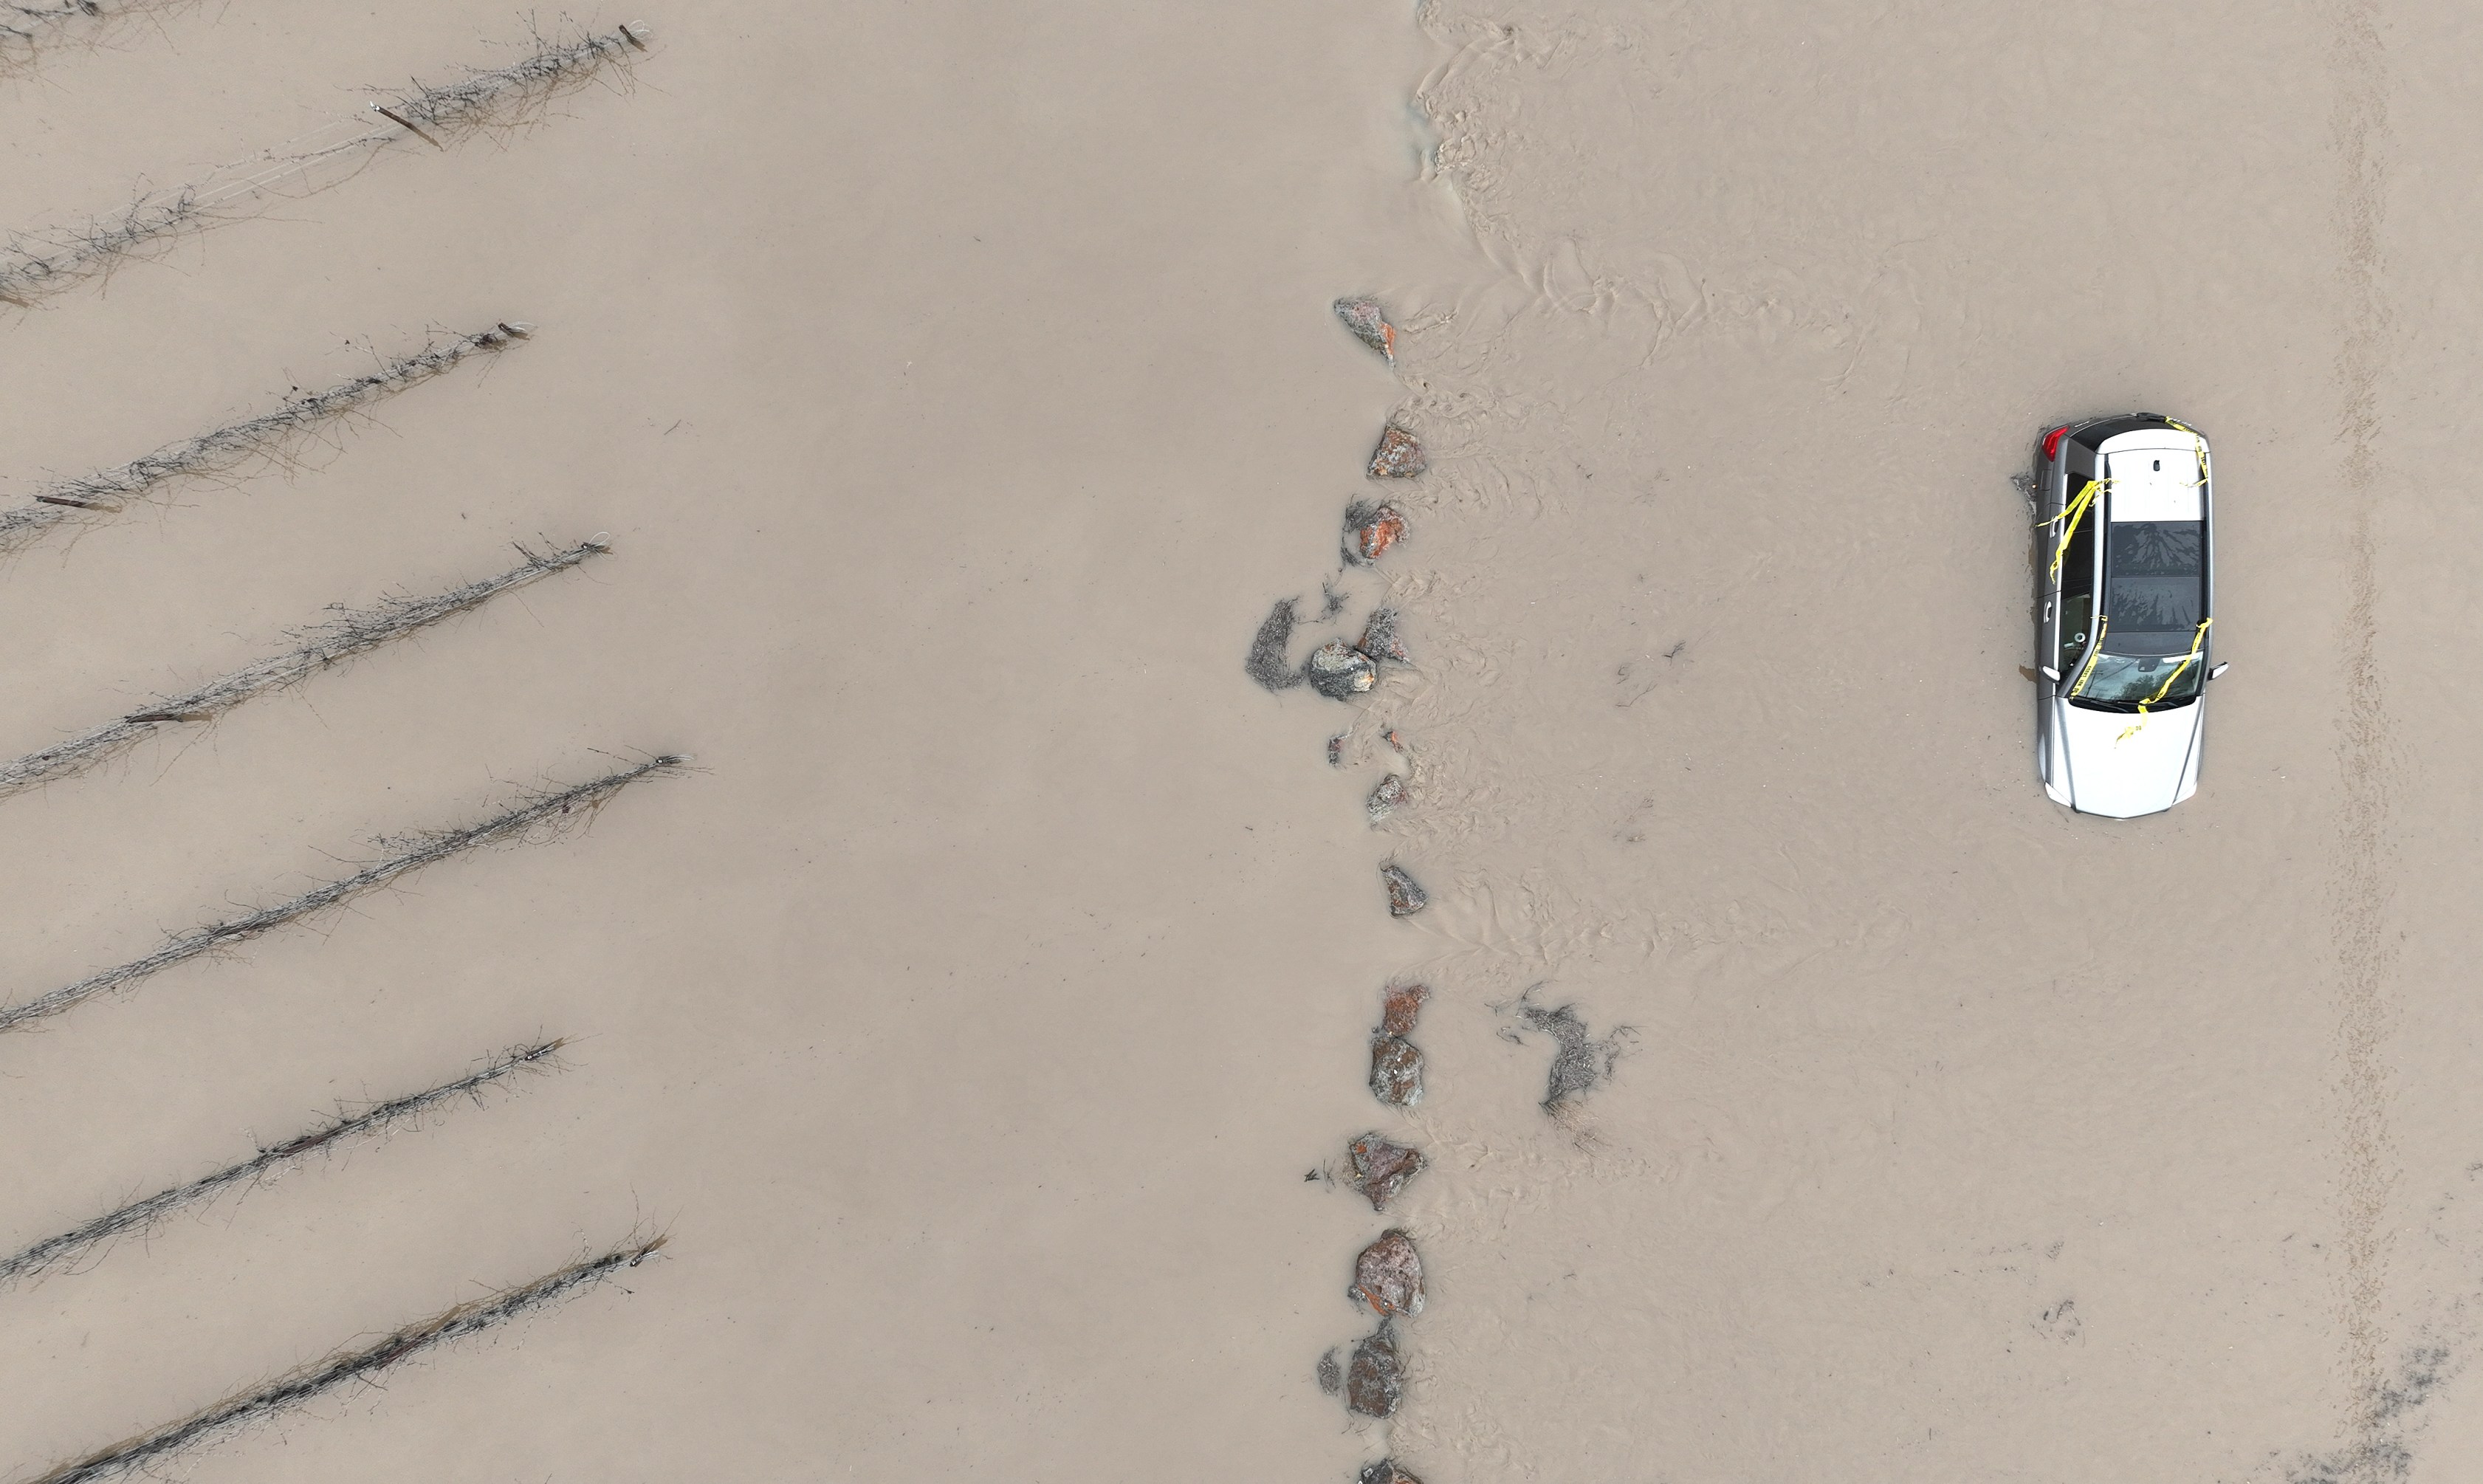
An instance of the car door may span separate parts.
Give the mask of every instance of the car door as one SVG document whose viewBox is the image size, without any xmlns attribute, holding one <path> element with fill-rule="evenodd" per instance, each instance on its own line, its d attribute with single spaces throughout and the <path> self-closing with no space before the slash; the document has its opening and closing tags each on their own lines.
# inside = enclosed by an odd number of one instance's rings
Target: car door
<svg viewBox="0 0 2483 1484">
<path fill-rule="evenodd" d="M 2090 640 L 2095 620 L 2096 534 L 2103 517 L 2099 490 L 2089 496 L 2083 508 L 2078 501 L 2094 476 L 2092 462 L 2075 442 L 2064 444 L 2059 493 L 2048 503 L 2051 522 L 2042 528 L 2041 547 L 2045 596 L 2042 643 L 2043 664 L 2066 676 L 2071 676 Z"/>
</svg>

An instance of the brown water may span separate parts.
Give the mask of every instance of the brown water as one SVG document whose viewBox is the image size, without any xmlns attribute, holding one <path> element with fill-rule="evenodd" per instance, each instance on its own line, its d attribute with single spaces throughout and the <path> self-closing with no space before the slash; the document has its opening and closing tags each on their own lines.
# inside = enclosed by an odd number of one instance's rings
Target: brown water
<svg viewBox="0 0 2483 1484">
<path fill-rule="evenodd" d="M 187 1460 L 190 1477 L 1335 1477 L 1389 1450 L 1432 1484 L 1506 1479 L 2454 1479 L 2483 1435 L 2483 1391 L 2464 1376 L 2483 1295 L 2463 903 L 2483 801 L 2458 764 L 2472 710 L 2456 679 L 2472 524 L 2452 474 L 2474 297 L 2463 288 L 2470 24 L 2446 8 L 1479 7 L 1397 8 L 870 7 L 646 12 L 662 38 L 627 91 L 576 93 L 539 126 L 441 153 L 410 143 L 352 178 L 0 326 L 5 499 L 352 374 L 425 331 L 530 319 L 535 342 L 394 399 L 291 476 L 200 488 L 13 561 L 0 583 L 8 754 L 39 746 L 256 654 L 323 607 L 498 571 L 510 543 L 613 533 L 614 557 L 108 769 L 0 806 L 9 1001 L 351 868 L 376 835 L 456 823 L 634 749 L 692 752 L 700 772 L 636 785 L 569 838 L 493 852 L 0 1044 L 0 1247 L 14 1247 L 538 1034 L 575 1036 L 568 1071 L 226 1202 L 0 1303 L 0 1459 L 26 1474 L 337 1346 L 643 1231 L 670 1231 L 666 1258 L 610 1287 Z M 2025 509 L 2007 482 L 2049 421 L 2134 406 L 2173 412 L 2217 440 L 2222 657 L 2203 791 L 2170 815 L 2123 825 L 2062 814 L 2032 779 Z M 353 113 L 360 86 L 514 56 L 522 20 L 476 0 L 383 14 L 274 0 L 186 10 L 0 84 L 0 225 L 67 221 Z M 1239 659 L 1270 600 L 1318 597 L 1363 458 L 1393 411 L 1429 442 L 1404 546 L 1340 583 L 1347 629 L 1387 590 L 1418 664 L 1356 706 L 1249 686 Z M 1399 1418 L 1357 1425 L 1312 1380 L 1319 1353 L 1362 1332 L 1343 1288 L 1381 1218 L 1315 1173 L 1376 1126 L 1433 1155 L 1401 1206 L 1429 1285 Z M 1425 976 L 1426 1101 L 1397 1116 L 1362 1087 L 1380 986 Z M 1611 1060 L 1609 1079 L 1546 1115 L 1551 1043 L 1523 1014 L 1567 1005 Z M 1372 289 L 1399 319 L 1401 383 L 1327 315 L 1333 296 Z M 1413 799 L 1375 834 L 1361 814 L 1394 726 L 1413 755 Z M 1428 913 L 1390 921 L 1373 866 L 1393 856 L 1431 888 Z"/>
</svg>

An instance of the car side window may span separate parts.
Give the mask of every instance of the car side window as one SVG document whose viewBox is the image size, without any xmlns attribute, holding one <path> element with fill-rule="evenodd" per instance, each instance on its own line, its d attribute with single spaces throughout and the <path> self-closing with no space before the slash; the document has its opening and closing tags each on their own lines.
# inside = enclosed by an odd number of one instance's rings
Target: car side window
<svg viewBox="0 0 2483 1484">
<path fill-rule="evenodd" d="M 2061 554 L 2059 583 L 2063 595 L 2093 595 L 2095 579 L 2096 534 L 2103 517 L 2100 498 L 2090 501 L 2069 532 L 2067 548 Z M 2080 493 L 2091 481 L 2085 476 L 2072 472 L 2068 479 L 2066 513 L 2076 512 Z M 2056 531 L 2052 542 L 2058 546 L 2060 536 Z"/>
<path fill-rule="evenodd" d="M 2061 552 L 2058 643 L 2054 665 L 2065 673 L 2078 661 L 2090 639 L 2094 616 L 2096 536 L 2103 518 L 2099 500 L 2092 500 L 2069 537 L 2067 548 Z M 2074 509 L 2081 490 L 2089 483 L 2088 477 L 2071 471 L 2067 482 L 2068 509 Z M 2060 537 L 2052 537 L 2056 547 Z"/>
</svg>

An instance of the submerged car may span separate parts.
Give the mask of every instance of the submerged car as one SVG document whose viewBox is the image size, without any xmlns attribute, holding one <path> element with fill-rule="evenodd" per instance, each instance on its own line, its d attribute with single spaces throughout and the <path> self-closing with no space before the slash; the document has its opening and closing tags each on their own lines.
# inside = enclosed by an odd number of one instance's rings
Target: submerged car
<svg viewBox="0 0 2483 1484">
<path fill-rule="evenodd" d="M 2201 769 L 2205 682 L 2228 668 L 2212 661 L 2212 480 L 2208 439 L 2186 425 L 2162 415 L 2132 413 L 2058 426 L 2043 434 L 2031 496 L 2038 521 L 2042 697 L 2038 770 L 2049 798 L 2081 813 L 2124 818 L 2161 812 L 2196 793 Z"/>
</svg>

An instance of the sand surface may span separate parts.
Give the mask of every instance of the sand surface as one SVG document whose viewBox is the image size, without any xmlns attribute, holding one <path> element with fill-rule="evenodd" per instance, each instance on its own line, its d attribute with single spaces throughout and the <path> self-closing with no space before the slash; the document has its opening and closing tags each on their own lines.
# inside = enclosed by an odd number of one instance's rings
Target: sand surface
<svg viewBox="0 0 2483 1484">
<path fill-rule="evenodd" d="M 256 469 L 53 534 L 0 569 L 0 755 L 39 749 L 265 653 L 329 605 L 443 589 L 604 531 L 611 556 L 0 808 L 0 1003 L 21 1001 L 519 800 L 661 752 L 694 757 L 567 828 L 437 865 L 380 893 L 0 1039 L 0 1248 L 12 1249 L 540 1037 L 569 1036 L 565 1067 L 296 1168 L 0 1298 L 0 1463 L 14 1481 L 421 1315 L 657 1232 L 665 1253 L 619 1281 L 166 1466 L 194 1479 L 1340 1479 L 1387 1451 L 1433 1484 L 1512 1479 L 2457 1479 L 2482 1448 L 2483 1148 L 2468 1123 L 2477 702 L 2459 677 L 2478 517 L 2454 479 L 2480 303 L 2467 284 L 2474 23 L 2435 0 L 2381 8 L 1338 5 L 1281 2 L 1241 17 L 1135 5 L 654 8 L 654 49 L 526 125 L 434 149 L 420 142 L 0 321 L 0 505 L 504 318 L 538 330 Z M 2171 815 L 2123 825 L 2063 814 L 2033 780 L 2026 518 L 2009 479 L 2050 421 L 2137 406 L 2183 416 L 2217 439 L 2221 657 L 2203 789 Z M 0 230 L 66 225 L 354 116 L 374 88 L 522 56 L 526 18 L 479 0 L 390 8 L 237 0 L 124 16 L 0 77 Z M 1356 1248 L 1395 1222 L 1421 1246 L 1428 1287 L 1396 1419 L 1356 1423 L 1313 1379 L 1319 1355 L 1368 1329 L 1345 1295 Z M 1270 602 L 1330 586 L 1295 652 L 1393 602 L 1416 664 L 1353 703 L 1251 686 L 1241 657 Z M 1411 533 L 1375 570 L 1339 571 L 1339 518 L 1390 415 L 1427 440 L 1431 472 L 1394 486 Z M 1363 1086 L 1382 986 L 1425 979 L 1426 1100 L 1399 1114 Z M 1327 1177 L 1373 1127 L 1434 1160 L 1385 1218 Z M 1403 326 L 1394 376 L 1326 308 L 1367 290 Z M 1411 758 L 1411 800 L 1375 830 L 1362 811 L 1396 729 Z M 1546 1111 L 1559 1009 L 1596 1084 Z M 1393 859 L 1430 888 L 1427 913 L 1392 921 L 1374 868 Z"/>
</svg>

